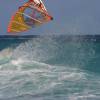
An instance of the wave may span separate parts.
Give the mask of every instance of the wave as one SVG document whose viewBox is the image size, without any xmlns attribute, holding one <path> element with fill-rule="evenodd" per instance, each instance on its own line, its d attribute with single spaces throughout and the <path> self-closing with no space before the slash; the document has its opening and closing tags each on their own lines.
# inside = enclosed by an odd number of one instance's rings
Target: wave
<svg viewBox="0 0 100 100">
<path fill-rule="evenodd" d="M 0 100 L 25 100 L 30 99 L 28 100 L 33 100 L 33 98 L 36 100 L 48 100 L 46 99 L 55 100 L 66 100 L 64 99 L 71 100 L 80 100 L 88 99 L 88 100 L 92 99 L 99 100 L 100 91 L 99 87 L 100 81 L 99 75 L 98 75 L 93 72 L 84 69 L 83 66 L 85 67 L 88 62 L 91 61 L 91 57 L 94 58 L 96 54 L 93 43 L 88 43 L 86 42 L 85 44 L 80 42 L 75 43 L 71 42 L 64 42 L 63 40 L 59 40 L 51 37 L 44 37 L 42 38 L 38 38 L 30 39 L 21 43 L 20 43 L 15 46 L 12 45 L 0 51 Z"/>
</svg>

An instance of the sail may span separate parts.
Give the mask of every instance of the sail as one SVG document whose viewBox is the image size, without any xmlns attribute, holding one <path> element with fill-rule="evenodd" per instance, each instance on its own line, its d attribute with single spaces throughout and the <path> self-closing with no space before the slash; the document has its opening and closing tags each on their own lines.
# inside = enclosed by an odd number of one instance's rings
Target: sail
<svg viewBox="0 0 100 100">
<path fill-rule="evenodd" d="M 51 20 L 52 20 L 52 18 L 48 13 L 45 7 L 46 6 L 44 6 L 42 1 L 40 1 L 41 3 L 42 4 L 38 5 L 34 2 L 28 2 L 23 5 L 24 6 L 19 7 L 18 11 L 13 15 L 8 26 L 8 32 L 14 33 L 17 32 L 21 32 L 26 31 L 37 26 L 39 26 Z"/>
</svg>

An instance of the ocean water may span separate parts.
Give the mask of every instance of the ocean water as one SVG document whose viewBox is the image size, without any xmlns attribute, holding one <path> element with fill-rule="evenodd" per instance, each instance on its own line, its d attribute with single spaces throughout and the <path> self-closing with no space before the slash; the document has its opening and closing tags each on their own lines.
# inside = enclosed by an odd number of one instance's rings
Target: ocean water
<svg viewBox="0 0 100 100">
<path fill-rule="evenodd" d="M 0 38 L 0 100 L 100 100 L 100 42 L 98 36 L 46 36 L 30 37 L 24 36 L 26 37 L 22 37 L 18 36 L 20 37 L 7 37 L 9 38 L 4 37 Z"/>
</svg>

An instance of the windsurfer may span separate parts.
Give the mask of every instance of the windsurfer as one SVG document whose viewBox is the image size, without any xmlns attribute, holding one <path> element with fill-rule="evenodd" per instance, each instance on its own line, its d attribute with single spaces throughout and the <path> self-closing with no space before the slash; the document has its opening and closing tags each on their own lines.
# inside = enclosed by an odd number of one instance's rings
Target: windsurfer
<svg viewBox="0 0 100 100">
<path fill-rule="evenodd" d="M 38 0 L 29 0 L 29 2 L 34 2 L 37 6 L 41 7 L 42 3 Z"/>
</svg>

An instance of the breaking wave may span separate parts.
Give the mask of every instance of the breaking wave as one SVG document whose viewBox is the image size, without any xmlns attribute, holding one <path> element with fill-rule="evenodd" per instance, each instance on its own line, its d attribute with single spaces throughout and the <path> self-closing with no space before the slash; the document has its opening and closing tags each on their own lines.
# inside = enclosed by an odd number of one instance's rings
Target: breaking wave
<svg viewBox="0 0 100 100">
<path fill-rule="evenodd" d="M 95 51 L 94 46 L 91 47 L 92 44 L 83 43 L 77 42 L 79 43 L 68 42 L 64 42 L 66 43 L 57 40 L 50 37 L 46 38 L 42 37 L 44 38 L 34 38 L 19 44 L 18 46 L 14 47 L 13 46 L 3 49 L 0 53 L 0 100 L 28 100 L 26 99 L 33 100 L 66 100 L 99 100 L 100 98 L 100 78 L 98 73 L 98 75 L 93 72 L 89 70 L 84 69 L 83 66 L 85 67 L 87 63 L 88 60 L 88 63 L 91 59 L 91 57 L 95 57 Z"/>
</svg>

